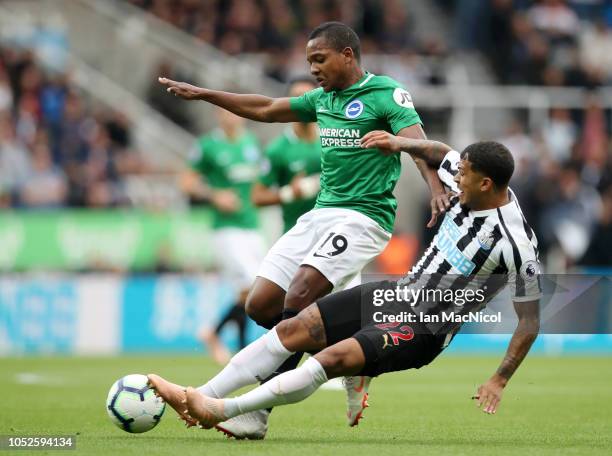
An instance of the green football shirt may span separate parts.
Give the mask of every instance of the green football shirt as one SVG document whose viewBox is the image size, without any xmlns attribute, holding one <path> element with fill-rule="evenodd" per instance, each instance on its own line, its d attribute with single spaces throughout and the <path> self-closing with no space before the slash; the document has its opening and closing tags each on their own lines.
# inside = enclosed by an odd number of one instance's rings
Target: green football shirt
<svg viewBox="0 0 612 456">
<path fill-rule="evenodd" d="M 366 73 L 357 83 L 343 90 L 324 92 L 321 87 L 289 100 L 291 108 L 304 121 L 316 121 L 320 128 L 320 138 L 322 149 L 321 172 L 321 188 L 316 201 L 316 208 L 334 207 L 351 209 L 360 212 L 374 220 L 386 231 L 392 232 L 397 204 L 392 192 L 399 177 L 401 168 L 400 154 L 386 156 L 376 149 L 364 149 L 360 147 L 360 139 L 371 130 L 384 130 L 397 134 L 401 129 L 421 122 L 412 102 L 410 94 L 396 81 L 388 77 Z"/>
<path fill-rule="evenodd" d="M 266 159 L 263 163 L 262 168 L 261 183 L 268 187 L 276 185 L 280 187 L 289 184 L 296 174 L 302 173 L 306 176 L 319 173 L 321 169 L 321 148 L 319 139 L 309 142 L 297 137 L 292 129 L 288 128 L 285 132 L 270 143 L 266 150 Z M 296 200 L 290 203 L 281 204 L 285 232 L 295 225 L 299 217 L 313 208 L 315 204 L 316 198 Z"/>
<path fill-rule="evenodd" d="M 233 213 L 224 213 L 213 207 L 213 229 L 232 227 L 250 229 L 258 228 L 258 215 L 256 207 L 252 204 L 250 195 L 252 186 L 258 177 L 259 173 L 261 157 L 260 149 L 256 137 L 249 132 L 245 132 L 233 141 L 229 140 L 222 130 L 216 130 L 199 138 L 192 152 L 190 163 L 193 169 L 204 176 L 211 188 L 218 190 L 224 189 L 233 190 L 240 199 L 240 207 L 238 211 Z"/>
</svg>

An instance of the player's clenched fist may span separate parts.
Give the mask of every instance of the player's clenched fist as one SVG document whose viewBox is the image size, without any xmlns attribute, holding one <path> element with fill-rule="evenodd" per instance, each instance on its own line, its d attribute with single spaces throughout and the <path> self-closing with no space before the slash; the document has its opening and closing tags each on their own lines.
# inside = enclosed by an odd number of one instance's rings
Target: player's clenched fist
<svg viewBox="0 0 612 456">
<path fill-rule="evenodd" d="M 361 148 L 376 148 L 385 154 L 389 154 L 398 153 L 402 151 L 401 147 L 402 145 L 401 139 L 403 139 L 384 131 L 375 130 L 368 133 L 361 139 Z"/>
<path fill-rule="evenodd" d="M 166 86 L 168 92 L 187 100 L 194 100 L 199 99 L 202 91 L 202 89 L 187 83 L 175 81 L 164 77 L 159 77 L 158 80 L 161 84 Z"/>
</svg>

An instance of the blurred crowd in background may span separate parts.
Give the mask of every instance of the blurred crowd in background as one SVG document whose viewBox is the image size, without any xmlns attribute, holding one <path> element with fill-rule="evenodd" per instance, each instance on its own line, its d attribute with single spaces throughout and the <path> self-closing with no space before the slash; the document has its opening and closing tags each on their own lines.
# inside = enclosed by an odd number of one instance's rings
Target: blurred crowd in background
<svg viewBox="0 0 612 456">
<path fill-rule="evenodd" d="M 439 0 L 455 17 L 457 41 L 461 47 L 480 50 L 488 56 L 500 82 L 508 84 L 521 84 L 551 86 L 571 86 L 594 87 L 612 82 L 612 0 L 471 0 L 465 1 Z"/>
<path fill-rule="evenodd" d="M 0 207 L 9 207 L 47 209 L 65 207 L 100 207 L 117 206 L 126 203 L 121 178 L 132 173 L 141 173 L 144 169 L 139 156 L 132 148 L 130 122 L 122 113 L 94 106 L 72 85 L 68 74 L 51 70 L 42 66 L 32 51 L 0 46 Z"/>
<path fill-rule="evenodd" d="M 337 20 L 350 26 L 360 35 L 363 54 L 399 54 L 411 68 L 412 75 L 403 74 L 402 81 L 407 82 L 414 79 L 427 83 L 436 82 L 437 76 L 433 69 L 422 63 L 425 58 L 444 56 L 446 51 L 442 41 L 433 35 L 424 39 L 419 39 L 414 32 L 413 19 L 403 0 L 376 1 L 372 0 L 234 0 L 230 1 L 210 0 L 129 0 L 132 4 L 142 7 L 160 19 L 175 26 L 230 55 L 261 54 L 257 57 L 265 59 L 265 72 L 271 77 L 283 82 L 305 71 L 304 50 L 310 31 L 323 22 Z"/>
<path fill-rule="evenodd" d="M 482 53 L 497 78 L 496 84 L 596 87 L 607 86 L 612 80 L 612 0 L 467 0 L 463 1 L 437 0 L 455 26 L 453 43 L 446 43 L 438 32 L 418 38 L 413 32 L 414 19 L 405 1 L 337 0 L 126 0 L 230 55 L 261 55 L 268 75 L 282 82 L 305 70 L 304 44 L 311 29 L 326 20 L 340 20 L 352 26 L 361 36 L 365 57 L 392 54 L 404 64 L 399 67 L 374 59 L 367 69 L 386 73 L 401 80 L 415 93 L 419 84 L 444 84 L 443 60 L 457 50 L 475 50 Z M 65 72 L 50 70 L 41 65 L 33 52 L 0 47 L 0 207 L 38 208 L 123 206 L 131 204 L 123 190 L 125 176 L 148 172 L 132 140 L 130 121 L 121 113 L 93 105 L 76 90 Z M 543 255 L 560 255 L 560 263 L 608 266 L 612 263 L 612 196 L 611 111 L 593 94 L 582 109 L 551 108 L 546 122 L 537 129 L 527 128 L 526 113 L 519 110 L 512 113 L 512 122 L 500 126 L 498 140 L 507 145 L 515 156 L 517 167 L 512 186 L 519 196 L 525 215 L 537 232 Z M 161 90 L 153 77 L 160 74 L 182 79 L 169 60 L 156 67 L 146 99 L 161 112 L 194 133 L 195 124 L 181 104 Z M 394 72 L 410 72 L 399 77 Z M 427 241 L 431 231 L 421 236 Z"/>
<path fill-rule="evenodd" d="M 612 260 L 612 196 L 611 111 L 602 105 L 595 92 L 585 100 L 585 108 L 572 110 L 558 107 L 549 110 L 548 120 L 536 132 L 525 129 L 525 112 L 516 111 L 514 120 L 499 139 L 511 149 L 517 162 L 517 169 L 512 183 L 518 194 L 527 217 L 535 227 L 544 253 L 553 250 L 564 253 L 568 264 L 581 263 L 596 265 L 609 265 Z M 472 0 L 464 1 L 438 0 L 454 16 L 456 40 L 459 48 L 479 50 L 486 56 L 499 82 L 504 84 L 558 87 L 563 86 L 593 89 L 610 85 L 612 81 L 612 0 Z"/>
</svg>

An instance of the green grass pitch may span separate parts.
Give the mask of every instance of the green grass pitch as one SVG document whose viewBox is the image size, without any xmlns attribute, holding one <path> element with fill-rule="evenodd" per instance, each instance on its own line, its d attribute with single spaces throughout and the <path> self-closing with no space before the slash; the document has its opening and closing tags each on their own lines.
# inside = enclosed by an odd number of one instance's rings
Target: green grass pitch
<svg viewBox="0 0 612 456">
<path fill-rule="evenodd" d="M 340 391 L 320 391 L 302 403 L 278 408 L 272 414 L 269 433 L 265 441 L 230 441 L 214 430 L 185 429 L 169 407 L 159 425 L 148 433 L 133 436 L 112 425 L 106 414 L 105 399 L 111 384 L 124 374 L 156 372 L 178 383 L 201 385 L 217 368 L 205 357 L 142 356 L 110 358 L 38 358 L 0 359 L 0 383 L 2 394 L 0 413 L 0 434 L 24 435 L 77 434 L 77 450 L 68 454 L 139 456 L 155 454 L 180 455 L 333 455 L 450 454 L 456 455 L 493 454 L 572 454 L 579 455 L 612 454 L 612 358 L 576 357 L 560 358 L 528 357 L 507 388 L 498 413 L 490 417 L 478 410 L 470 398 L 479 383 L 487 379 L 499 362 L 499 357 L 464 357 L 443 355 L 431 365 L 420 370 L 387 375 L 375 380 L 371 388 L 371 407 L 366 410 L 365 418 L 357 428 L 348 428 L 345 422 L 344 393 Z M 30 454 L 59 454 L 55 451 L 37 451 Z"/>
</svg>

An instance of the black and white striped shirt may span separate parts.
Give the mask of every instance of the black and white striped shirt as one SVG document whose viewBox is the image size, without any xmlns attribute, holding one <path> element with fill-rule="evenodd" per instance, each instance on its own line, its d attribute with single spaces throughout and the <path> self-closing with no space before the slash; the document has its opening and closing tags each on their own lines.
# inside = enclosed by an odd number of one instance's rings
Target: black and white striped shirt
<svg viewBox="0 0 612 456">
<path fill-rule="evenodd" d="M 488 210 L 474 211 L 460 204 L 458 198 L 454 198 L 435 237 L 419 261 L 405 278 L 401 279 L 399 284 L 428 289 L 477 289 L 484 290 L 485 299 L 476 307 L 483 308 L 507 283 L 515 302 L 535 300 L 541 297 L 537 240 L 533 231 L 526 221 L 514 193 L 509 189 L 510 202 L 504 206 Z M 453 150 L 447 153 L 438 171 L 439 177 L 449 189 L 459 192 L 453 177 L 457 174 L 460 157 L 459 152 Z"/>
</svg>

